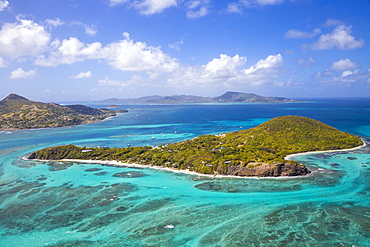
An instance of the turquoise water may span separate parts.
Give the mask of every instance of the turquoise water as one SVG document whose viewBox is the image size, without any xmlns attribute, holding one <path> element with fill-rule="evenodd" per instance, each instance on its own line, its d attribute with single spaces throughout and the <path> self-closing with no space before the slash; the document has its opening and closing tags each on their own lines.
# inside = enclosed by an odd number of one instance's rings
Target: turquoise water
<svg viewBox="0 0 370 247">
<path fill-rule="evenodd" d="M 26 161 L 22 159 L 31 152 L 45 147 L 64 144 L 73 144 L 83 146 L 127 146 L 156 145 L 185 140 L 203 134 L 215 134 L 251 128 L 273 117 L 284 115 L 300 115 L 314 118 L 348 132 L 361 136 L 366 142 L 370 135 L 369 100 L 322 100 L 314 103 L 284 104 L 222 105 L 122 106 L 123 110 L 133 106 L 130 112 L 99 123 L 65 128 L 0 132 L 0 246 L 192 246 L 370 246 L 370 146 L 349 152 L 326 153 L 296 156 L 295 159 L 308 165 L 313 172 L 310 176 L 299 178 L 260 179 L 230 178 L 210 178 L 156 170 L 125 167 L 120 168 L 89 164 Z"/>
</svg>

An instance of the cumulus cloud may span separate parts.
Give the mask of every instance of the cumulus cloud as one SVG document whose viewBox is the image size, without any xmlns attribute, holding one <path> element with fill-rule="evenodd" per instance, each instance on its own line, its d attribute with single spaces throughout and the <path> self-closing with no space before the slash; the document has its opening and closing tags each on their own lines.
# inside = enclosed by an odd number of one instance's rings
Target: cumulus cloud
<svg viewBox="0 0 370 247">
<path fill-rule="evenodd" d="M 334 62 L 330 68 L 328 69 L 333 70 L 346 70 L 355 69 L 359 66 L 357 64 L 353 62 L 349 59 L 341 59 L 341 60 Z"/>
<path fill-rule="evenodd" d="M 352 31 L 352 27 L 351 26 L 339 25 L 340 26 L 336 26 L 334 30 L 330 33 L 321 35 L 318 41 L 311 45 L 312 50 L 327 50 L 337 48 L 337 49 L 346 50 L 360 48 L 364 45 L 364 41 L 362 39 L 358 40 L 356 40 L 354 36 L 351 35 Z"/>
<path fill-rule="evenodd" d="M 236 78 L 241 71 L 237 68 L 245 64 L 247 59 L 238 55 L 231 57 L 221 53 L 220 58 L 216 58 L 212 60 L 206 64 L 199 67 L 186 67 L 182 66 L 175 70 L 174 72 L 168 80 L 168 83 L 173 84 L 188 86 L 195 85 L 205 85 L 211 83 L 224 83 L 228 81 Z"/>
<path fill-rule="evenodd" d="M 284 37 L 287 39 L 300 39 L 311 38 L 315 36 L 320 34 L 321 32 L 321 30 L 317 28 L 310 32 L 306 32 L 295 29 L 291 29 L 286 32 Z"/>
<path fill-rule="evenodd" d="M 48 58 L 42 55 L 37 58 L 34 63 L 35 65 L 48 66 L 56 66 L 62 64 L 71 64 L 89 59 L 99 58 L 99 54 L 101 50 L 102 46 L 100 42 L 97 42 L 89 44 L 85 44 L 80 41 L 76 38 L 72 37 L 72 38 L 61 40 L 63 41 L 56 40 L 51 43 L 52 50 Z"/>
<path fill-rule="evenodd" d="M 44 27 L 30 20 L 21 20 L 17 23 L 5 23 L 0 31 L 0 56 L 21 57 L 19 56 L 35 55 L 39 54 L 46 49 L 49 43 L 50 39 L 50 34 L 45 31 Z"/>
<path fill-rule="evenodd" d="M 179 67 L 168 80 L 168 83 L 186 86 L 190 86 L 197 85 L 197 86 L 213 84 L 228 86 L 238 84 L 254 85 L 254 86 L 266 83 L 273 82 L 278 76 L 281 70 L 283 59 L 281 55 L 271 55 L 264 59 L 259 60 L 256 64 L 246 69 L 240 69 L 240 67 L 244 66 L 248 58 L 237 55 L 233 57 L 223 54 L 221 54 L 219 58 L 215 58 L 206 64 L 199 67 Z"/>
<path fill-rule="evenodd" d="M 2 11 L 6 8 L 8 7 L 9 3 L 8 1 L 0 1 L 0 11 Z"/>
<path fill-rule="evenodd" d="M 349 70 L 343 71 L 341 77 L 344 78 L 358 73 L 359 71 L 359 69 L 357 69 L 353 71 Z"/>
<path fill-rule="evenodd" d="M 164 9 L 178 5 L 176 0 L 143 0 L 141 1 L 135 1 L 134 3 L 134 7 L 139 10 L 139 13 L 146 15 L 150 15 L 159 13 L 163 12 Z"/>
<path fill-rule="evenodd" d="M 282 67 L 283 63 L 283 59 L 281 54 L 277 54 L 279 55 L 270 55 L 265 59 L 263 59 L 259 60 L 255 66 L 251 66 L 250 68 L 243 70 L 243 76 L 241 76 L 241 80 L 242 79 L 249 82 L 250 84 L 255 85 L 260 85 L 272 79 L 277 77 L 280 70 L 278 70 Z"/>
<path fill-rule="evenodd" d="M 342 85 L 357 83 L 365 82 L 370 79 L 370 71 L 360 72 L 359 66 L 355 63 L 348 59 L 342 59 L 333 63 L 329 68 L 322 72 L 316 73 L 315 76 L 316 78 L 320 78 L 322 79 L 321 83 L 326 84 L 344 84 Z"/>
<path fill-rule="evenodd" d="M 207 64 L 202 66 L 202 68 L 206 71 L 210 73 L 216 74 L 220 76 L 229 76 L 235 74 L 236 70 L 236 68 L 241 66 L 244 65 L 247 59 L 246 57 L 240 57 L 238 54 L 233 57 L 228 56 L 224 54 L 220 54 L 220 58 L 216 58 L 211 61 Z"/>
<path fill-rule="evenodd" d="M 43 56 L 39 56 L 34 63 L 37 65 L 48 66 L 56 66 L 60 64 L 71 64 L 89 59 L 100 60 L 104 60 L 115 69 L 126 71 L 142 71 L 154 74 L 170 72 L 177 68 L 178 64 L 175 59 L 170 57 L 163 53 L 160 47 L 152 47 L 143 42 L 135 42 L 130 38 L 128 33 L 123 33 L 124 39 L 117 42 L 111 43 L 103 47 L 101 43 L 99 42 L 88 44 L 83 43 L 76 38 L 70 38 L 61 41 L 57 40 L 52 43 L 53 50 L 48 57 Z"/>
<path fill-rule="evenodd" d="M 2 11 L 6 8 L 8 7 L 9 3 L 8 1 L 0 1 L 0 11 Z"/>
<path fill-rule="evenodd" d="M 16 79 L 27 78 L 31 78 L 36 75 L 36 69 L 28 71 L 25 71 L 21 68 L 19 68 L 11 72 L 10 77 L 9 75 L 9 79 Z"/>
<path fill-rule="evenodd" d="M 80 72 L 79 74 L 69 77 L 72 79 L 77 79 L 86 78 L 90 78 L 92 76 L 92 72 L 90 71 L 86 71 L 88 72 Z"/>
</svg>

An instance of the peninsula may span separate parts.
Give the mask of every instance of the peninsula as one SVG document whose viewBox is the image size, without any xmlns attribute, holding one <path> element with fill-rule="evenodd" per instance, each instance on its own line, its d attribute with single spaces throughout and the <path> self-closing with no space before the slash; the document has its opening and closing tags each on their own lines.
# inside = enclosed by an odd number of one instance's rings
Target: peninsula
<svg viewBox="0 0 370 247">
<path fill-rule="evenodd" d="M 280 97 L 266 97 L 254 94 L 254 93 L 228 92 L 227 92 L 222 95 L 217 97 L 205 97 L 190 95 L 183 95 L 161 96 L 147 96 L 138 98 L 124 99 L 120 99 L 114 98 L 103 100 L 98 103 L 108 103 L 135 104 L 177 104 L 200 103 L 284 103 L 301 102 L 301 101 Z"/>
<path fill-rule="evenodd" d="M 38 128 L 59 127 L 83 124 L 100 121 L 112 116 L 115 116 L 117 113 L 128 112 L 125 110 L 112 111 L 107 109 L 97 109 L 81 105 L 69 105 L 63 106 L 53 103 L 44 103 L 32 101 L 16 94 L 11 94 L 4 99 L 0 101 L 0 130 L 13 130 Z"/>
<path fill-rule="evenodd" d="M 102 161 L 115 161 L 149 166 L 164 167 L 180 170 L 186 170 L 206 174 L 267 177 L 272 176 L 298 176 L 310 173 L 306 166 L 295 161 L 283 160 L 287 155 L 296 153 L 354 148 L 363 144 L 361 139 L 353 135 L 344 132 L 316 120 L 298 116 L 284 116 L 272 119 L 256 127 L 250 129 L 218 135 L 203 135 L 188 141 L 155 147 L 101 148 L 95 148 L 79 147 L 71 145 L 52 147 L 37 151 L 30 155 L 28 159 L 51 160 L 59 160 L 68 159 Z"/>
</svg>

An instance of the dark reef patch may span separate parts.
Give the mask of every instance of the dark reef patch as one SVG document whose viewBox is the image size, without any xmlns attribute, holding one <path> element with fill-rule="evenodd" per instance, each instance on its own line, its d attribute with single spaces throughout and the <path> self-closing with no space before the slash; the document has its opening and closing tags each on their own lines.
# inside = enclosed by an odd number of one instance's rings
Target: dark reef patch
<svg viewBox="0 0 370 247">
<path fill-rule="evenodd" d="M 73 187 L 68 183 L 62 186 L 45 188 L 43 183 L 33 182 L 18 181 L 10 183 L 1 186 L 0 200 L 6 203 L 0 212 L 0 226 L 4 231 L 4 235 L 15 235 L 32 231 L 51 231 L 58 228 L 72 226 L 78 231 L 87 231 L 92 227 L 90 219 L 95 218 L 99 215 L 100 224 L 96 227 L 104 227 L 112 222 L 111 217 L 117 219 L 118 215 L 111 215 L 103 216 L 102 212 L 109 211 L 111 207 L 117 208 L 117 202 L 123 198 L 129 196 L 131 192 L 137 191 L 137 187 L 128 183 L 120 183 L 113 186 L 107 185 L 89 186 Z M 10 194 L 18 195 L 18 202 L 6 201 Z"/>
<path fill-rule="evenodd" d="M 135 178 L 147 176 L 144 172 L 136 171 L 127 171 L 129 172 L 124 172 L 116 173 L 112 175 L 113 177 L 126 178 Z"/>
<path fill-rule="evenodd" d="M 104 169 L 98 168 L 89 168 L 84 171 L 86 172 L 93 172 L 102 170 Z"/>
<path fill-rule="evenodd" d="M 49 166 L 49 170 L 52 171 L 56 171 L 65 170 L 72 166 L 74 164 L 70 162 L 49 162 L 47 165 Z"/>
</svg>

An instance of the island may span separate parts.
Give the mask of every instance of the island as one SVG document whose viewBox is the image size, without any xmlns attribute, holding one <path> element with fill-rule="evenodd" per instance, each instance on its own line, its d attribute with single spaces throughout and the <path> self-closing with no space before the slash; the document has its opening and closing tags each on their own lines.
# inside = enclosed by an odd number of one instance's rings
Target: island
<svg viewBox="0 0 370 247">
<path fill-rule="evenodd" d="M 124 99 L 112 98 L 101 101 L 98 103 L 109 103 L 132 104 L 176 104 L 209 103 L 288 103 L 303 102 L 296 100 L 280 97 L 266 97 L 251 93 L 231 92 L 227 92 L 222 95 L 215 97 L 205 97 L 190 95 L 183 95 L 161 96 L 156 95 L 154 96 L 147 96 L 138 98 Z"/>
<path fill-rule="evenodd" d="M 103 120 L 109 117 L 116 116 L 117 113 L 128 112 L 125 110 L 118 110 L 114 111 L 106 109 L 97 109 L 81 105 L 68 105 L 64 106 L 53 103 L 45 103 L 32 101 L 16 94 L 11 94 L 4 99 L 0 101 L 0 131 L 41 128 L 59 127 L 76 125 L 95 122 Z"/>
<path fill-rule="evenodd" d="M 348 149 L 360 146 L 364 143 L 360 138 L 313 119 L 299 116 L 280 116 L 272 119 L 260 125 L 250 129 L 216 135 L 203 135 L 187 141 L 154 147 L 147 146 L 141 147 L 113 148 L 105 147 L 101 148 L 79 147 L 72 145 L 58 146 L 36 151 L 30 155 L 28 159 L 49 160 L 62 160 L 66 159 L 100 161 L 116 161 L 112 165 L 119 165 L 119 163 L 134 164 L 151 167 L 165 167 L 177 170 L 184 170 L 204 174 L 258 177 L 296 176 L 305 175 L 310 173 L 306 166 L 295 161 L 283 159 L 288 155 L 305 152 Z"/>
</svg>

